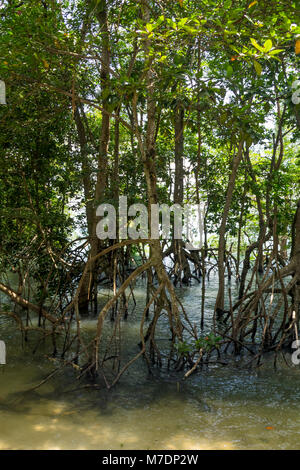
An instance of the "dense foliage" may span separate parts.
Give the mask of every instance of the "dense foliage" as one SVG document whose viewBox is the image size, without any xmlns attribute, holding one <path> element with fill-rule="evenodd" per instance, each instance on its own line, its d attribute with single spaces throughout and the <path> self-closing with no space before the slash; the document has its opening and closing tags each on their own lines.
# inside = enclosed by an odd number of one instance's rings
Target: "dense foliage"
<svg viewBox="0 0 300 470">
<path fill-rule="evenodd" d="M 278 350 L 296 336 L 299 319 L 299 195 L 300 168 L 299 147 L 300 100 L 295 97 L 300 41 L 296 2 L 289 0 L 226 0 L 222 1 L 164 0 L 129 1 L 117 0 L 13 0 L 0 2 L 0 79 L 6 83 L 6 105 L 0 105 L 1 189 L 0 220 L 1 292 L 20 307 L 13 312 L 3 296 L 3 313 L 12 315 L 27 335 L 30 314 L 39 318 L 38 328 L 51 329 L 56 354 L 56 335 L 66 334 L 62 354 L 72 350 L 72 363 L 78 360 L 80 347 L 90 352 L 81 369 L 95 375 L 106 356 L 99 360 L 99 346 L 106 312 L 117 324 L 127 315 L 128 291 L 140 274 L 147 273 L 147 303 L 141 319 L 141 354 L 147 358 L 147 341 L 152 362 L 163 363 L 154 338 L 156 323 L 163 313 L 169 318 L 177 369 L 188 363 L 193 372 L 206 355 L 222 350 L 222 336 L 227 351 L 229 342 L 238 353 L 250 338 L 264 350 Z M 117 205 L 121 195 L 128 196 L 128 203 L 205 203 L 203 248 L 192 253 L 172 239 L 166 243 L 154 242 L 99 241 L 95 234 L 97 221 L 96 208 L 102 201 Z M 203 298 L 199 310 L 199 324 L 194 328 L 178 304 L 173 284 L 201 282 Z M 204 326 L 205 278 L 214 270 L 219 274 L 219 289 L 208 346 L 196 328 Z M 79 316 L 93 311 L 98 317 L 94 344 L 81 345 Z M 98 298 L 102 281 L 109 279 L 115 296 L 99 311 Z M 233 303 L 225 284 L 233 276 L 239 284 L 239 297 Z M 68 321 L 77 323 L 78 351 L 74 354 Z M 265 304 L 275 292 L 279 302 L 267 313 Z M 226 325 L 222 335 L 215 324 L 222 318 Z M 119 372 L 111 382 L 116 383 L 122 372 L 120 356 Z M 193 343 L 186 343 L 185 335 L 194 336 Z M 26 325 L 23 321 L 24 308 L 27 312 Z M 147 319 L 147 333 L 143 330 Z"/>
</svg>

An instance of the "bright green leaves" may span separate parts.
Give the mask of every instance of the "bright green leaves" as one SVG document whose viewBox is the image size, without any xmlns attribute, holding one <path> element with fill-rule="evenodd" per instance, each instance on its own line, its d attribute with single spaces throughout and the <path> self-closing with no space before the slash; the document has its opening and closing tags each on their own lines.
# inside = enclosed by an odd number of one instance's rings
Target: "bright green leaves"
<svg viewBox="0 0 300 470">
<path fill-rule="evenodd" d="M 265 52 L 269 52 L 273 45 L 271 40 L 269 38 L 264 44 L 264 46 L 263 51 Z"/>
<path fill-rule="evenodd" d="M 160 15 L 162 16 L 159 16 L 156 22 L 156 26 L 160 26 L 165 20 L 165 19 L 164 15 Z"/>
<path fill-rule="evenodd" d="M 283 51 L 283 49 L 273 49 L 272 50 L 273 46 L 272 40 L 269 39 L 265 41 L 264 45 L 262 46 L 259 45 L 257 41 L 253 38 L 250 38 L 250 40 L 253 46 L 259 51 L 263 54 L 267 54 L 271 56 L 274 55 L 275 55 Z"/>
<path fill-rule="evenodd" d="M 229 9 L 230 8 L 232 4 L 232 0 L 225 0 L 224 3 L 224 7 L 225 9 Z"/>
<path fill-rule="evenodd" d="M 218 336 L 216 336 L 212 333 L 204 337 L 201 337 L 195 342 L 195 346 L 197 350 L 203 349 L 208 351 L 212 349 L 213 347 L 217 348 L 220 346 L 220 342 L 222 338 Z"/>
<path fill-rule="evenodd" d="M 149 36 L 148 37 L 148 38 L 153 36 L 153 34 L 159 27 L 161 25 L 165 22 L 165 19 L 164 15 L 160 15 L 156 21 L 153 20 L 145 25 L 141 20 L 138 20 L 138 23 L 141 28 L 137 32 L 141 34 Z"/>
<path fill-rule="evenodd" d="M 151 33 L 152 32 L 154 28 L 152 23 L 147 23 L 145 27 L 146 31 L 149 33 Z"/>
<path fill-rule="evenodd" d="M 265 52 L 263 47 L 259 45 L 255 39 L 254 38 L 250 38 L 250 40 L 253 46 L 261 52 Z"/>
<path fill-rule="evenodd" d="M 188 19 L 189 18 L 183 18 L 179 20 L 178 23 L 178 27 L 181 28 L 187 23 Z"/>
<path fill-rule="evenodd" d="M 183 341 L 176 344 L 177 352 L 181 355 L 186 356 L 190 354 L 201 350 L 205 352 L 209 352 L 214 348 L 219 348 L 222 338 L 211 333 L 206 336 L 201 337 L 193 343 L 188 343 L 187 341 Z"/>
<path fill-rule="evenodd" d="M 254 55 L 254 57 L 259 58 L 261 57 L 274 58 L 278 60 L 275 56 L 284 50 L 282 49 L 273 49 L 273 43 L 271 39 L 267 39 L 262 47 L 254 38 L 250 38 L 251 44 L 255 47 L 256 51 Z M 253 62 L 255 70 L 258 76 L 260 76 L 262 72 L 262 66 L 257 60 L 253 59 Z M 258 51 L 260 52 L 258 54 L 257 51 Z"/>
<path fill-rule="evenodd" d="M 256 72 L 258 76 L 260 76 L 262 72 L 262 67 L 259 62 L 258 63 L 255 59 L 254 61 L 254 67 Z"/>
</svg>

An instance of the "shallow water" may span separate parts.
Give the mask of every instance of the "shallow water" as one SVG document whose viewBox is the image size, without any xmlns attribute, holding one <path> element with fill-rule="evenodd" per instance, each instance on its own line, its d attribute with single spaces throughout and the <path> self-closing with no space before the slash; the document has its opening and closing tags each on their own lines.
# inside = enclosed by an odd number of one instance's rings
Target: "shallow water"
<svg viewBox="0 0 300 470">
<path fill-rule="evenodd" d="M 110 391 L 79 388 L 85 384 L 74 381 L 74 374 L 68 370 L 54 377 L 34 392 L 25 392 L 41 381 L 53 368 L 53 364 L 45 356 L 43 349 L 32 355 L 32 349 L 36 343 L 32 339 L 25 347 L 21 347 L 20 333 L 15 331 L 11 320 L 0 318 L 0 338 L 7 342 L 7 365 L 0 367 L 0 449 L 300 449 L 300 367 L 287 368 L 280 360 L 278 372 L 274 372 L 272 358 L 265 358 L 263 366 L 257 370 L 241 370 L 237 365 L 210 368 L 190 377 L 188 381 L 178 383 L 183 374 L 156 370 L 153 376 L 149 376 L 143 360 L 138 361 L 125 373 L 117 387 Z M 122 325 L 122 346 L 127 353 L 134 354 L 138 351 L 139 323 L 144 295 L 144 287 L 137 287 L 135 291 L 137 306 Z M 201 285 L 177 290 L 190 317 L 194 322 L 199 322 L 200 310 Z M 211 311 L 216 292 L 216 281 L 209 282 L 206 308 L 207 328 L 211 322 Z M 82 321 L 83 333 L 87 338 L 95 326 L 95 318 Z M 168 339 L 162 324 L 160 338 L 161 344 L 167 343 Z M 108 332 L 110 328 L 109 322 L 106 327 Z"/>
</svg>

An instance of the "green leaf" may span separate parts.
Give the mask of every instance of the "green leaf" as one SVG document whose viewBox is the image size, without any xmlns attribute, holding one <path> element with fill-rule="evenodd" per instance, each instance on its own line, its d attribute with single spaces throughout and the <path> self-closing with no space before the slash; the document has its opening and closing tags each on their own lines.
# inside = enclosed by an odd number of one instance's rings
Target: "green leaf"
<svg viewBox="0 0 300 470">
<path fill-rule="evenodd" d="M 188 18 L 183 18 L 178 22 L 178 26 L 179 28 L 184 26 L 188 20 Z"/>
<path fill-rule="evenodd" d="M 262 67 L 255 59 L 254 61 L 254 65 L 257 75 L 260 76 L 262 72 Z"/>
<path fill-rule="evenodd" d="M 184 24 L 183 29 L 189 33 L 193 34 L 197 34 L 199 32 L 198 30 L 187 25 L 185 25 Z"/>
<path fill-rule="evenodd" d="M 272 55 L 270 56 L 278 54 L 283 51 L 283 49 L 275 49 L 271 51 L 270 50 L 269 55 Z"/>
<path fill-rule="evenodd" d="M 225 0 L 223 7 L 226 9 L 229 9 L 231 7 L 232 1 L 233 0 Z"/>
<path fill-rule="evenodd" d="M 267 52 L 271 49 L 273 45 L 271 40 L 270 39 L 268 40 L 264 43 L 264 51 Z"/>
<path fill-rule="evenodd" d="M 149 23 L 147 24 L 146 25 L 146 29 L 150 34 L 153 30 L 153 24 Z"/>
<path fill-rule="evenodd" d="M 228 65 L 226 71 L 227 78 L 230 78 L 233 74 L 233 67 L 230 65 Z"/>
<path fill-rule="evenodd" d="M 250 40 L 253 46 L 257 49 L 262 52 L 264 52 L 264 48 L 261 47 L 254 38 L 250 38 Z"/>
</svg>

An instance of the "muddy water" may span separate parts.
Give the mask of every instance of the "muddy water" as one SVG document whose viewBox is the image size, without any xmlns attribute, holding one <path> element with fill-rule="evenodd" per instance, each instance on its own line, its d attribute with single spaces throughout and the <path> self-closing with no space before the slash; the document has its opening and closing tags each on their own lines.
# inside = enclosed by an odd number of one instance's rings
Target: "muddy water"
<svg viewBox="0 0 300 470">
<path fill-rule="evenodd" d="M 42 349 L 31 355 L 37 338 L 30 341 L 25 347 L 21 348 L 20 333 L 16 332 L 10 320 L 0 318 L 0 339 L 5 340 L 7 347 L 7 365 L 0 367 L 0 449 L 300 449 L 300 367 L 287 368 L 281 360 L 277 373 L 273 369 L 273 363 L 267 357 L 259 370 L 242 370 L 237 366 L 216 367 L 193 376 L 186 382 L 178 384 L 182 374 L 169 374 L 156 370 L 153 376 L 149 376 L 142 359 L 126 372 L 118 386 L 110 392 L 80 388 L 84 383 L 74 382 L 74 375 L 69 371 L 54 377 L 34 392 L 26 392 L 34 385 L 40 382 L 53 368 Z M 122 327 L 122 347 L 129 353 L 136 354 L 139 331 L 139 323 L 144 295 L 143 287 L 135 289 L 137 306 Z M 192 321 L 199 321 L 201 286 L 196 286 L 179 290 L 179 294 Z M 216 284 L 214 280 L 209 283 L 206 309 L 207 327 L 210 322 L 212 307 L 216 292 Z M 95 319 L 83 320 L 83 332 L 87 337 L 95 327 Z M 169 341 L 161 325 L 160 341 L 162 346 Z"/>
</svg>

